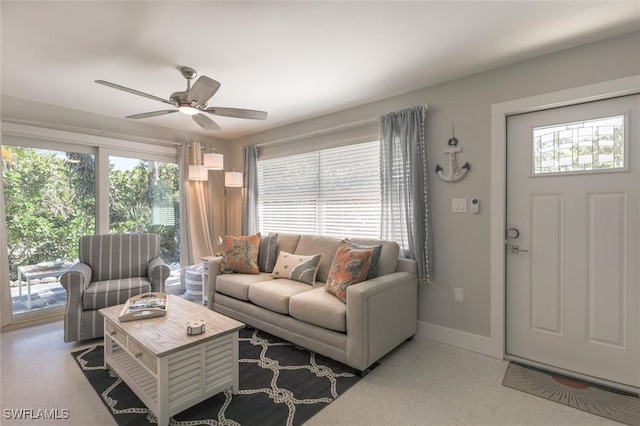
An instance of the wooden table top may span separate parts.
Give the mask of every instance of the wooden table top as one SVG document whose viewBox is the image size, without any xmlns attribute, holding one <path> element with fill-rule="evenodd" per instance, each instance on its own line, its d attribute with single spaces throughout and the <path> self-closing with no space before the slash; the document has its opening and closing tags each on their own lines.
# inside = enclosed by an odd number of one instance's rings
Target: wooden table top
<svg viewBox="0 0 640 426">
<path fill-rule="evenodd" d="M 99 309 L 100 314 L 114 323 L 139 344 L 157 357 L 165 356 L 171 353 L 238 330 L 244 328 L 245 324 L 175 295 L 169 295 L 167 312 L 165 316 L 120 322 L 118 318 L 125 304 Z M 205 321 L 205 332 L 199 335 L 187 335 L 187 321 Z"/>
</svg>

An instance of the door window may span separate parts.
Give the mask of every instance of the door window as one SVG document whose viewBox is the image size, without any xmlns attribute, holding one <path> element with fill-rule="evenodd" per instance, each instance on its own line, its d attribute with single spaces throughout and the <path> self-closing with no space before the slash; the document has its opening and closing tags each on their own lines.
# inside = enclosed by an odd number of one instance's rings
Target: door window
<svg viewBox="0 0 640 426">
<path fill-rule="evenodd" d="M 621 169 L 625 169 L 625 115 L 533 128 L 533 175 L 598 171 Z"/>
</svg>

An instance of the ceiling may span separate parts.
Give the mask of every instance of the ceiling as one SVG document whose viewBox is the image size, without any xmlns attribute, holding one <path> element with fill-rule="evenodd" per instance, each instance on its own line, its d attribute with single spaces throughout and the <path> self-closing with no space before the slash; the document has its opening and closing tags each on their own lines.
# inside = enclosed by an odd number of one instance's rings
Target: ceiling
<svg viewBox="0 0 640 426">
<path fill-rule="evenodd" d="M 177 69 L 186 65 L 220 82 L 222 86 L 209 102 L 209 106 L 244 108 L 268 111 L 267 121 L 212 117 L 224 129 L 215 133 L 205 132 L 184 114 L 175 114 L 138 120 L 145 123 L 228 140 L 408 92 L 514 62 L 640 29 L 640 3 L 636 1 L 522 1 L 500 2 L 472 1 L 355 2 L 273 1 L 239 2 L 204 1 L 188 2 L 152 1 L 119 2 L 1 1 L 1 32 L 2 95 L 114 117 L 172 108 L 165 104 L 96 84 L 94 80 L 101 79 L 167 99 L 172 92 L 185 90 L 187 84 Z"/>
</svg>

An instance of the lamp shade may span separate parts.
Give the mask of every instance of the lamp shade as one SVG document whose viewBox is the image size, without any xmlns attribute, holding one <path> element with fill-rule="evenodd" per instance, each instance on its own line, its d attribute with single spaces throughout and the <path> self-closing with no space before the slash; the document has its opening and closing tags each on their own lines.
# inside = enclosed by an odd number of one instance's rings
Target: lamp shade
<svg viewBox="0 0 640 426">
<path fill-rule="evenodd" d="M 201 165 L 189 165 L 189 180 L 196 181 L 206 181 L 208 178 L 208 171 Z"/>
<path fill-rule="evenodd" d="M 223 154 L 212 152 L 214 153 L 205 153 L 203 157 L 203 165 L 205 169 L 212 170 L 223 170 L 224 166 L 224 158 Z"/>
<path fill-rule="evenodd" d="M 225 172 L 225 186 L 228 187 L 242 187 L 243 185 L 243 174 L 244 173 L 240 172 L 230 171 L 232 172 Z"/>
</svg>

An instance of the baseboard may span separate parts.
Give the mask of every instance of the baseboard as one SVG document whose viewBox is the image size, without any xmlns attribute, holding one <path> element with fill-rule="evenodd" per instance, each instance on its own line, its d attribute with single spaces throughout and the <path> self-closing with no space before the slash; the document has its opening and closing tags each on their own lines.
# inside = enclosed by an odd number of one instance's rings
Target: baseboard
<svg viewBox="0 0 640 426">
<path fill-rule="evenodd" d="M 417 336 L 423 338 L 435 341 L 457 347 L 474 352 L 493 357 L 502 358 L 502 354 L 495 354 L 495 344 L 490 337 L 482 336 L 421 321 L 418 321 L 418 327 Z"/>
</svg>

